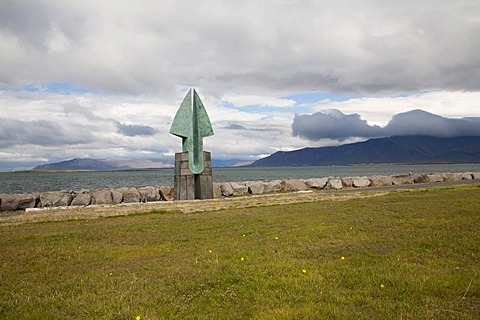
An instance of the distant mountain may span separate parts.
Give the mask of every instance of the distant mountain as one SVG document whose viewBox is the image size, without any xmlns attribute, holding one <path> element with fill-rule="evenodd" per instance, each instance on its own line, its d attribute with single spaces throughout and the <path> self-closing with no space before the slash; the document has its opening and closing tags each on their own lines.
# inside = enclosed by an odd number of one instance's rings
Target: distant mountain
<svg viewBox="0 0 480 320">
<path fill-rule="evenodd" d="M 153 159 L 139 160 L 126 160 L 104 159 L 77 158 L 73 159 L 54 163 L 39 165 L 31 170 L 93 170 L 130 170 L 149 169 L 170 168 L 174 166 L 174 161 Z M 230 167 L 244 164 L 246 160 L 236 159 L 226 160 L 216 159 L 212 159 L 212 167 Z"/>
<path fill-rule="evenodd" d="M 280 151 L 256 161 L 250 166 L 257 167 L 300 166 L 349 165 L 356 164 L 395 163 L 453 162 L 480 162 L 480 137 L 468 137 L 440 138 L 424 136 L 396 136 L 387 138 L 371 139 L 367 141 L 332 147 L 306 148 L 298 150 L 285 152 Z"/>
<path fill-rule="evenodd" d="M 164 160 L 125 160 L 103 159 L 96 159 L 84 158 L 82 159 L 77 158 L 69 160 L 37 166 L 31 170 L 121 170 L 144 169 L 152 169 L 172 167 L 174 164 Z"/>
</svg>

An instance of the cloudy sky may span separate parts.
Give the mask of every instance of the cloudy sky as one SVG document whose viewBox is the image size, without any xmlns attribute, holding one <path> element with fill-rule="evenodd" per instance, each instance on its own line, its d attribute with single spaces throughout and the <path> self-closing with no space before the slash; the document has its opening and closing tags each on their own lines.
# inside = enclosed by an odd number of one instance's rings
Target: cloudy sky
<svg viewBox="0 0 480 320">
<path fill-rule="evenodd" d="M 196 87 L 210 116 L 216 135 L 205 139 L 205 149 L 220 159 L 256 159 L 279 150 L 290 150 L 310 146 L 335 145 L 389 135 L 420 134 L 439 136 L 480 135 L 480 2 L 476 0 L 369 1 L 229 0 L 165 0 L 159 1 L 85 0 L 81 1 L 45 0 L 1 0 L 0 5 L 0 171 L 30 168 L 38 164 L 80 157 L 125 159 L 168 158 L 181 149 L 180 139 L 168 133 L 173 118 L 188 88 Z"/>
</svg>

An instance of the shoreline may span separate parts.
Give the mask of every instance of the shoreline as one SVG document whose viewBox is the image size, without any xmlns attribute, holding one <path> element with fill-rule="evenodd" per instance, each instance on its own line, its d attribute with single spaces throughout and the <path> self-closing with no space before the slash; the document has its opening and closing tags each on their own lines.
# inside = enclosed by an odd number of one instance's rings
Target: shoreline
<svg viewBox="0 0 480 320">
<path fill-rule="evenodd" d="M 480 181 L 480 172 L 465 172 L 461 173 L 448 173 L 410 174 L 388 176 L 378 175 L 367 177 L 327 177 L 317 178 L 230 182 L 220 182 L 214 183 L 214 199 L 228 198 L 241 196 L 297 192 L 302 192 L 310 190 L 351 190 L 360 189 L 367 190 L 378 187 L 400 186 L 438 184 L 443 182 Z M 77 207 L 88 207 L 94 205 L 117 205 L 135 203 L 148 203 L 162 201 L 173 201 L 174 189 L 172 185 L 162 186 L 107 188 L 92 190 L 66 190 L 31 193 L 13 194 L 0 194 L 0 211 L 13 211 L 37 208 Z"/>
<path fill-rule="evenodd" d="M 282 205 L 286 205 L 324 201 L 343 201 L 355 199 L 369 198 L 388 195 L 392 192 L 409 192 L 417 190 L 432 190 L 446 188 L 467 189 L 480 187 L 480 180 L 463 180 L 458 181 L 397 186 L 391 186 L 335 190 L 312 190 L 283 193 L 278 193 L 255 195 L 248 195 L 216 199 L 175 201 L 161 201 L 145 203 L 130 203 L 114 205 L 92 205 L 84 207 L 71 207 L 31 208 L 24 211 L 0 211 L 0 227 L 19 225 L 27 223 L 32 223 L 77 220 L 88 220 L 110 217 L 120 217 L 147 213 L 170 214 L 180 213 L 187 214 L 234 209 Z"/>
</svg>

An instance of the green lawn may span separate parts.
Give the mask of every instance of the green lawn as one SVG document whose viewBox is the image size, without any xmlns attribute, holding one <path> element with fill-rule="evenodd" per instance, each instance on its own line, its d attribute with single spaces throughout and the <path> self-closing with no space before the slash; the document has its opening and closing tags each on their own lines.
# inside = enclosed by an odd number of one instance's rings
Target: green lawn
<svg viewBox="0 0 480 320">
<path fill-rule="evenodd" d="M 33 223 L 0 227 L 0 319 L 135 319 L 138 315 L 142 319 L 457 319 L 480 319 L 480 186 L 474 186 L 395 192 L 382 196 L 355 199 L 225 210 L 188 214 L 177 212 L 154 212 L 120 217 L 75 221 Z"/>
</svg>

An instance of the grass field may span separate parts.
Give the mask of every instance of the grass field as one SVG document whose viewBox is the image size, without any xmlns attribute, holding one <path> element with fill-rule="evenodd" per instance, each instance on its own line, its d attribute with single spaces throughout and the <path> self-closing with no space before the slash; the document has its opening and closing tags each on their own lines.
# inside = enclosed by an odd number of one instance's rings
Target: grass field
<svg viewBox="0 0 480 320">
<path fill-rule="evenodd" d="M 338 200 L 334 199 L 312 202 L 188 213 L 160 210 L 118 217 L 4 225 L 0 226 L 0 319 L 160 319 L 469 319 L 480 319 L 480 185 L 467 186 L 391 192 L 385 195 Z"/>
</svg>

